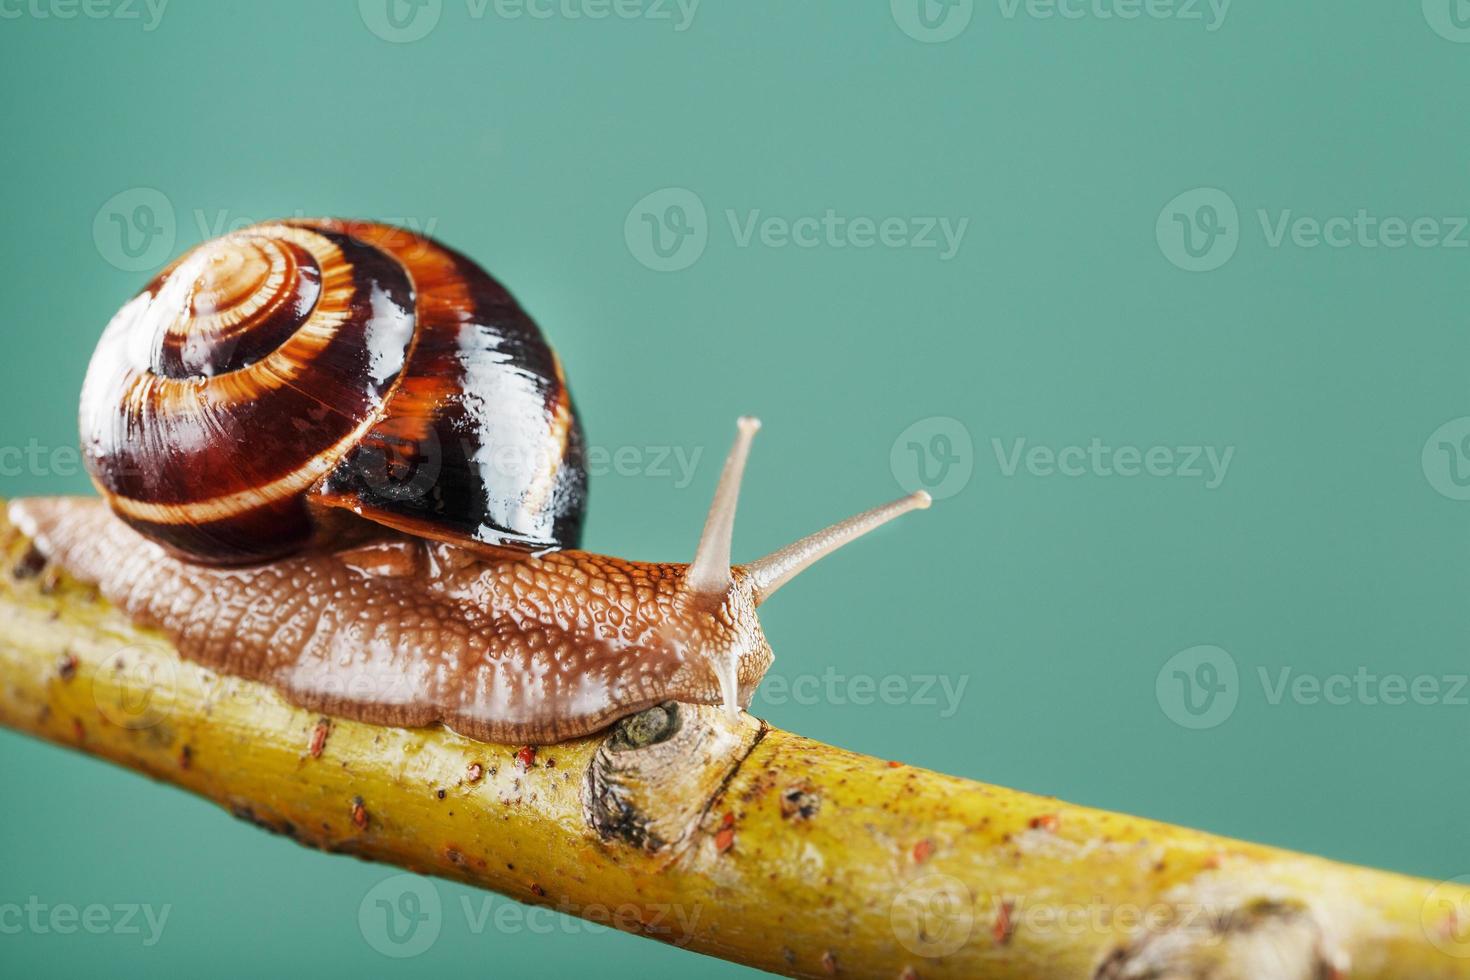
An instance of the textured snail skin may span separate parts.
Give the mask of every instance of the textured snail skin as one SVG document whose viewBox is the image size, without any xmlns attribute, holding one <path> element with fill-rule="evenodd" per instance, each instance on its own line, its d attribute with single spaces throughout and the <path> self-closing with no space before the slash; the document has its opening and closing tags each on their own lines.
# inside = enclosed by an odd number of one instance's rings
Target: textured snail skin
<svg viewBox="0 0 1470 980">
<path fill-rule="evenodd" d="M 423 537 L 533 550 L 578 544 L 586 491 L 581 430 L 557 358 L 534 323 L 503 287 L 467 258 L 425 237 L 383 224 L 315 219 L 257 225 L 205 243 L 176 260 L 112 319 L 96 351 L 84 386 L 80 419 L 84 457 L 95 484 L 120 517 L 175 554 L 206 565 L 242 565 L 280 557 L 341 534 L 348 513 Z"/>
<path fill-rule="evenodd" d="M 773 658 L 760 628 L 750 584 L 741 566 L 732 567 L 733 586 L 722 600 L 712 601 L 681 590 L 686 564 L 632 562 L 579 551 L 561 551 L 539 556 L 479 552 L 405 536 L 339 551 L 307 553 L 248 568 L 215 568 L 178 560 L 113 516 L 101 501 L 81 498 L 40 498 L 13 502 L 10 516 L 47 558 L 89 583 L 137 623 L 161 629 L 184 657 L 213 669 L 270 684 L 295 705 L 375 724 L 416 727 L 439 722 L 474 740 L 544 744 L 594 732 L 616 719 L 667 699 L 714 704 L 722 702 L 721 674 L 735 684 L 739 704 L 746 707 Z"/>
</svg>

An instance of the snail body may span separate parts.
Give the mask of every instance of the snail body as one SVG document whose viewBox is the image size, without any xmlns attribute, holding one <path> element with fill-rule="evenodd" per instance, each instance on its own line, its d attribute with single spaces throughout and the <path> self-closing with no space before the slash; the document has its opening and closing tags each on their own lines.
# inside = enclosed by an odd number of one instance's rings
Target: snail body
<svg viewBox="0 0 1470 980">
<path fill-rule="evenodd" d="M 740 479 L 758 422 L 742 419 L 692 563 L 635 562 L 576 550 L 585 501 L 581 430 L 555 355 L 508 293 L 479 268 L 431 240 L 386 226 L 317 221 L 258 226 L 204 245 L 180 259 L 118 314 L 99 344 L 82 398 L 83 453 L 103 499 L 49 498 L 15 501 L 10 516 L 47 558 L 98 589 L 136 623 L 164 631 L 186 660 L 269 684 L 297 705 L 374 724 L 417 726 L 440 722 L 475 740 L 545 743 L 577 737 L 665 699 L 746 707 L 773 657 L 755 608 L 805 567 L 863 533 L 929 501 L 922 492 L 867 511 L 748 565 L 731 565 L 730 550 Z"/>
</svg>

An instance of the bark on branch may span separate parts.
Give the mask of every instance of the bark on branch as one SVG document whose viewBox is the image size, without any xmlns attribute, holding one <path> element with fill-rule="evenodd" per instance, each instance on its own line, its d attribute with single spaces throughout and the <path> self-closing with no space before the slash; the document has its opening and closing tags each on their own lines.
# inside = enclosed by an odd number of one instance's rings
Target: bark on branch
<svg viewBox="0 0 1470 980">
<path fill-rule="evenodd" d="M 0 724 L 116 762 L 206 796 L 242 818 L 301 843 L 459 880 L 562 911 L 631 910 L 608 924 L 787 976 L 1009 980 L 1324 980 L 1328 978 L 1470 978 L 1470 890 L 1331 862 L 1081 807 L 859 755 L 700 706 L 672 703 L 627 719 L 607 733 L 569 743 L 530 747 L 476 743 L 441 729 L 389 729 L 322 717 L 290 706 L 268 688 L 183 663 L 163 637 L 134 628 L 92 590 L 51 569 L 0 519 Z"/>
</svg>

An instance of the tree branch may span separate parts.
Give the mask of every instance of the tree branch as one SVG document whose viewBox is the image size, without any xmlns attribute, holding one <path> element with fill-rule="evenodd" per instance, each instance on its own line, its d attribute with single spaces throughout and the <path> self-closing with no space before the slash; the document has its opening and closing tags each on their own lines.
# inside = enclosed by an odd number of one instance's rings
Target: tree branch
<svg viewBox="0 0 1470 980">
<path fill-rule="evenodd" d="M 704 707 L 677 703 L 651 709 L 591 738 L 537 748 L 476 743 L 442 729 L 391 729 L 326 718 L 289 706 L 269 688 L 186 664 L 160 635 L 136 629 L 95 593 L 51 568 L 0 519 L 0 724 L 136 769 L 214 800 L 241 818 L 308 845 L 451 878 L 751 966 L 793 976 L 907 977 L 1279 980 L 1470 978 L 1470 890 L 1357 868 L 994 787 L 855 754 Z"/>
</svg>

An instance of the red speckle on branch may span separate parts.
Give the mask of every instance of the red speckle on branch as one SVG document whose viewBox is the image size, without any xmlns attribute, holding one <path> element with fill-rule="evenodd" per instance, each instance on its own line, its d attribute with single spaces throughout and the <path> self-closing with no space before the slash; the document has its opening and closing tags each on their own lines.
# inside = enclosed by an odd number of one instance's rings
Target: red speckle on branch
<svg viewBox="0 0 1470 980">
<path fill-rule="evenodd" d="M 916 863 L 922 863 L 928 859 L 934 852 L 935 846 L 930 839 L 926 838 L 916 843 L 913 848 L 912 853 L 913 858 Z"/>
<path fill-rule="evenodd" d="M 1059 830 L 1060 822 L 1059 816 L 1055 814 L 1045 814 L 1034 818 L 1030 821 L 1029 825 L 1031 829 L 1038 829 L 1051 833 L 1055 833 Z"/>
<path fill-rule="evenodd" d="M 520 748 L 516 754 L 516 763 L 522 771 L 526 771 L 533 767 L 535 763 L 536 753 L 535 747 L 527 745 Z"/>
<path fill-rule="evenodd" d="M 330 729 L 330 723 L 328 719 L 322 718 L 314 726 L 308 748 L 308 754 L 312 759 L 320 758 L 323 752 Z"/>
<path fill-rule="evenodd" d="M 466 775 L 466 780 L 471 783 L 476 783 L 481 780 L 484 774 L 484 768 L 482 764 L 478 762 L 471 762 L 467 768 Z"/>
<path fill-rule="evenodd" d="M 368 822 L 368 816 L 362 796 L 352 798 L 351 818 L 354 825 L 360 829 L 366 829 Z"/>
<path fill-rule="evenodd" d="M 730 850 L 734 843 L 735 837 L 734 823 L 735 819 L 733 812 L 726 812 L 723 816 L 720 827 L 715 836 L 715 845 L 718 853 L 722 854 Z"/>
<path fill-rule="evenodd" d="M 1014 927 L 1011 917 L 1013 906 L 1012 901 L 1003 901 L 999 907 L 992 930 L 992 937 L 998 945 L 1007 945 L 1013 935 Z"/>
</svg>

